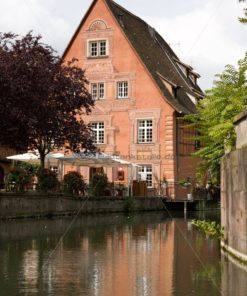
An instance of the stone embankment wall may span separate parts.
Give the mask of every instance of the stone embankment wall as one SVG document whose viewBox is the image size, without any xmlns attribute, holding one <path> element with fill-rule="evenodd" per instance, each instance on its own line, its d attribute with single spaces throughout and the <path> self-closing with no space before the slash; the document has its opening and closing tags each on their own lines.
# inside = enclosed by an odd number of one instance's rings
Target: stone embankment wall
<svg viewBox="0 0 247 296">
<path fill-rule="evenodd" d="M 157 210 L 164 210 L 164 206 L 162 202 L 159 198 L 144 197 L 136 198 L 121 198 L 101 197 L 97 198 L 93 197 L 80 199 L 68 196 L 58 195 L 43 195 L 33 194 L 35 195 L 27 194 L 29 195 L 21 194 L 20 195 L 14 194 L 0 194 L 0 218 L 9 218 L 32 217 L 44 216 L 67 215 L 73 215 L 79 212 L 83 214 L 86 213 L 108 213 L 113 212 L 134 211 Z"/>
<path fill-rule="evenodd" d="M 224 236 L 221 242 L 222 247 L 232 255 L 242 260 L 247 262 L 247 184 L 247 138 L 246 129 L 244 134 L 243 129 L 247 120 L 247 112 L 245 111 L 238 116 L 235 121 L 237 136 L 237 150 L 234 151 L 224 156 L 221 163 L 221 223 L 224 228 Z"/>
</svg>

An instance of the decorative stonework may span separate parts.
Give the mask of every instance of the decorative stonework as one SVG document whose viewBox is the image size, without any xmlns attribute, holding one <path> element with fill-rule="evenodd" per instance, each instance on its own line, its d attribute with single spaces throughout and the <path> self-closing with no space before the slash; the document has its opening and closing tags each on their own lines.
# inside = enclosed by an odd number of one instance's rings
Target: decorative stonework
<svg viewBox="0 0 247 296">
<path fill-rule="evenodd" d="M 103 30 L 107 29 L 106 23 L 102 20 L 97 20 L 92 23 L 91 24 L 89 28 L 90 31 Z"/>
<path fill-rule="evenodd" d="M 160 171 L 159 169 L 161 161 L 160 157 L 160 146 L 159 139 L 160 127 L 160 123 L 161 109 L 148 109 L 150 110 L 145 109 L 139 110 L 141 109 L 133 109 L 129 110 L 130 132 L 130 136 L 129 143 L 130 141 L 129 150 L 129 154 L 133 157 L 133 161 L 139 164 L 152 164 L 153 168 L 153 173 L 160 179 Z M 153 142 L 149 143 L 141 144 L 137 143 L 137 135 L 138 129 L 137 127 L 139 119 L 146 119 L 144 118 L 153 119 Z"/>
<path fill-rule="evenodd" d="M 129 111 L 129 116 L 131 129 L 130 142 L 131 145 L 137 145 L 139 146 L 144 144 L 138 144 L 137 141 L 137 128 L 138 120 L 143 119 L 152 119 L 153 121 L 153 143 L 155 143 L 159 142 L 159 123 L 161 111 L 160 109 L 151 109 L 147 110 L 145 109 L 141 110 L 135 109 Z"/>
<path fill-rule="evenodd" d="M 105 61 L 107 60 L 105 58 L 101 58 L 100 62 L 99 60 L 95 61 L 96 60 L 90 61 L 88 61 L 85 65 L 85 69 L 88 79 L 92 80 L 93 78 L 105 76 L 101 73 L 113 73 L 113 68 L 112 64 L 110 60 Z"/>
</svg>

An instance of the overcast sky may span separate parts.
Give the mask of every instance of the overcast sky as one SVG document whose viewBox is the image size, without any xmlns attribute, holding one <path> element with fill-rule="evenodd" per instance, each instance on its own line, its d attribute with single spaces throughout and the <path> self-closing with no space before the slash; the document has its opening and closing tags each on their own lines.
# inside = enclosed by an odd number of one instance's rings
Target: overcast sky
<svg viewBox="0 0 247 296">
<path fill-rule="evenodd" d="M 116 2 L 143 19 L 156 29 L 171 46 L 182 61 L 191 65 L 202 76 L 198 81 L 203 90 L 211 88 L 215 73 L 222 72 L 226 64 L 232 64 L 236 65 L 237 61 L 242 58 L 247 50 L 247 25 L 243 25 L 238 22 L 238 17 L 242 15 L 243 5 L 239 4 L 237 0 L 156 0 L 149 1 L 142 0 L 116 0 Z M 0 32 L 7 32 L 11 31 L 22 35 L 31 30 L 36 34 L 42 34 L 44 42 L 50 45 L 57 50 L 59 54 L 62 54 L 71 37 L 92 1 L 86 0 L 0 0 Z"/>
</svg>

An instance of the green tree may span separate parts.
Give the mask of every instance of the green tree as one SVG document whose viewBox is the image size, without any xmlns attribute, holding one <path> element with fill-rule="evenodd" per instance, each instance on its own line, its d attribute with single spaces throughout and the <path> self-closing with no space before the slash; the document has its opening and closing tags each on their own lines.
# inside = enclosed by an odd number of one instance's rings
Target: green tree
<svg viewBox="0 0 247 296">
<path fill-rule="evenodd" d="M 219 182 L 220 166 L 220 161 L 226 150 L 229 151 L 235 146 L 235 133 L 233 121 L 235 116 L 245 109 L 247 105 L 247 53 L 244 58 L 238 62 L 238 68 L 228 64 L 222 74 L 216 75 L 217 79 L 215 80 L 213 88 L 206 91 L 205 98 L 198 103 L 197 108 L 197 114 L 187 115 L 186 119 L 190 121 L 192 125 L 196 126 L 199 132 L 197 138 L 202 144 L 202 148 L 197 151 L 195 155 L 200 157 L 202 161 L 198 172 L 205 176 L 205 172 L 209 172 L 211 177 L 215 182 Z"/>
<path fill-rule="evenodd" d="M 65 147 L 75 152 L 79 152 L 82 148 L 91 151 L 95 149 L 90 134 L 90 127 L 81 120 L 81 115 L 90 113 L 94 103 L 86 87 L 87 81 L 81 68 L 77 67 L 76 61 L 65 63 L 55 52 L 51 47 L 42 43 L 40 36 L 34 36 L 30 33 L 23 37 L 20 37 L 10 33 L 6 34 L 0 34 L 0 123 L 1 128 L 0 139 L 0 145 L 24 151 L 27 149 L 34 150 L 38 150 L 40 157 L 42 167 L 44 167 L 44 158 L 51 150 L 58 149 Z"/>
<path fill-rule="evenodd" d="M 247 8 L 244 8 L 244 17 L 239 18 L 239 21 L 242 23 L 246 24 L 247 22 Z M 239 2 L 246 2 L 246 0 L 239 0 Z"/>
</svg>

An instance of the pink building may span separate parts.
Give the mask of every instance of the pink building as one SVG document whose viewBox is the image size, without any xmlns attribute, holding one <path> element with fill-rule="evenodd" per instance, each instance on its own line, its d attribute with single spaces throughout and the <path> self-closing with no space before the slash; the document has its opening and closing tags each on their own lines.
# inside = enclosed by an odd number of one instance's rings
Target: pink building
<svg viewBox="0 0 247 296">
<path fill-rule="evenodd" d="M 183 193 L 179 192 L 174 184 L 179 180 L 194 176 L 195 168 L 195 161 L 190 155 L 195 148 L 195 142 L 187 138 L 194 132 L 183 128 L 181 122 L 177 120 L 184 115 L 195 111 L 195 102 L 204 96 L 196 81 L 200 76 L 188 65 L 182 62 L 155 29 L 139 18 L 111 0 L 94 0 L 82 20 L 67 47 L 64 53 L 64 60 L 78 59 L 78 66 L 82 67 L 89 82 L 89 89 L 95 101 L 95 107 L 91 115 L 84 118 L 86 122 L 91 122 L 96 144 L 103 152 L 119 156 L 124 159 L 140 165 L 138 169 L 138 178 L 147 180 L 148 191 L 152 194 L 154 188 L 159 189 L 158 184 L 165 178 L 169 183 L 168 194 L 172 197 L 181 198 Z M 126 182 L 128 172 L 123 168 L 106 168 L 108 178 L 112 181 Z M 90 178 L 90 170 L 83 168 L 82 173 L 86 179 Z"/>
</svg>

